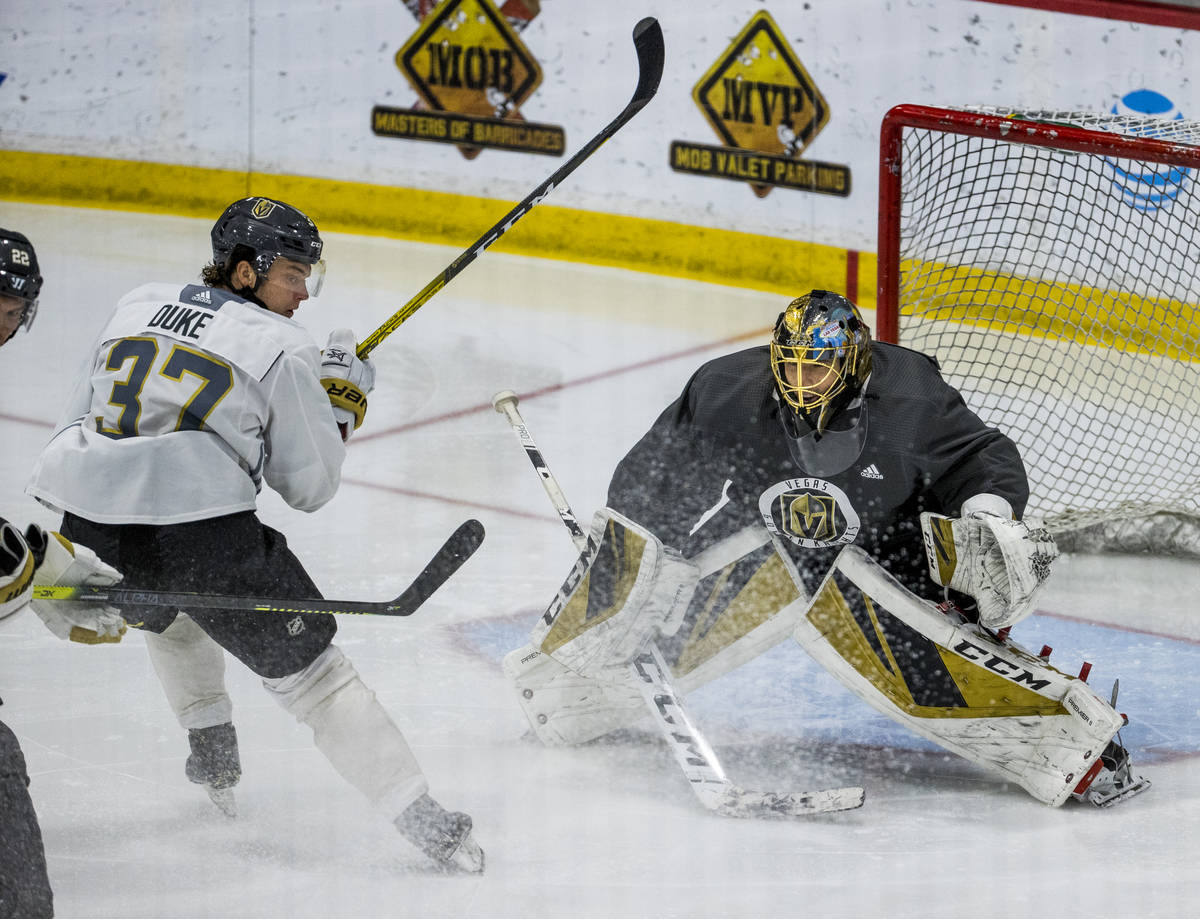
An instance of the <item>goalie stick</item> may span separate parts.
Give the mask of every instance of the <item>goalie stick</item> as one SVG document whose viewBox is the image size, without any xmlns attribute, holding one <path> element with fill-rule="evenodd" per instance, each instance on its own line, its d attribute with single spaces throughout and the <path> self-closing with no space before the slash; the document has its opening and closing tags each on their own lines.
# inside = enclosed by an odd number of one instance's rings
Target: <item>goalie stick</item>
<svg viewBox="0 0 1200 919">
<path fill-rule="evenodd" d="M 633 31 L 633 40 L 638 59 L 639 77 L 634 94 L 623 110 L 579 151 L 514 207 L 417 294 L 359 345 L 356 354 L 361 359 L 365 359 L 371 351 L 515 224 L 523 216 L 546 197 L 572 172 L 639 112 L 656 94 L 661 79 L 664 61 L 664 47 L 661 26 L 652 16 L 639 21 Z"/>
<path fill-rule="evenodd" d="M 840 811 L 863 806 L 864 791 L 860 786 L 794 793 L 755 792 L 740 788 L 729 780 L 714 751 L 688 714 L 670 682 L 670 672 L 657 646 L 652 642 L 629 665 L 656 726 L 703 806 L 722 815 L 736 817 L 788 817 Z M 517 407 L 519 399 L 513 391 L 507 390 L 494 394 L 493 406 L 497 412 L 505 415 L 538 473 L 547 494 L 579 550 L 588 550 L 590 538 L 581 528 L 552 472 L 548 468 Z"/>
<path fill-rule="evenodd" d="M 378 602 L 349 600 L 276 598 L 131 589 L 115 587 L 34 586 L 33 600 L 101 602 L 116 605 L 167 606 L 182 610 L 219 609 L 293 614 L 302 613 L 410 616 L 476 551 L 484 539 L 484 529 L 479 521 L 471 519 L 460 524 L 409 586 L 395 600 Z"/>
</svg>

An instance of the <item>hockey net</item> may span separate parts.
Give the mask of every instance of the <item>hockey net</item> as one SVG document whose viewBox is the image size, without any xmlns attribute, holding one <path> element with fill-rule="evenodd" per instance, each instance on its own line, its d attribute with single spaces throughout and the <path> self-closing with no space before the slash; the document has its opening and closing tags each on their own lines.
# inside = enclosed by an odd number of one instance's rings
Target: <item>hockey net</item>
<svg viewBox="0 0 1200 919">
<path fill-rule="evenodd" d="M 1066 549 L 1200 553 L 1200 298 L 1200 198 L 1196 186 L 1200 161 L 1200 122 L 1113 114 L 936 108 L 904 105 L 887 113 L 881 135 L 878 337 L 933 355 L 975 412 L 1017 441 L 1029 474 L 1032 495 L 1026 514 L 1044 518 Z"/>
</svg>

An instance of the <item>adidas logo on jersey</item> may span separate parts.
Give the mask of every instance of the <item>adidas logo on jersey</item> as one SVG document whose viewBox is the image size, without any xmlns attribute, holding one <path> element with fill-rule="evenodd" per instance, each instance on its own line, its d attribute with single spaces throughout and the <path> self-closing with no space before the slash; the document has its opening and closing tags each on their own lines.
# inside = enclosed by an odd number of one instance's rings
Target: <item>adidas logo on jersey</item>
<svg viewBox="0 0 1200 919">
<path fill-rule="evenodd" d="M 190 299 L 194 302 L 212 305 L 212 301 L 211 292 L 207 289 L 203 289 L 193 295 Z"/>
<path fill-rule="evenodd" d="M 875 464 L 871 464 L 860 472 L 861 477 L 879 480 L 882 480 L 884 477 Z"/>
</svg>

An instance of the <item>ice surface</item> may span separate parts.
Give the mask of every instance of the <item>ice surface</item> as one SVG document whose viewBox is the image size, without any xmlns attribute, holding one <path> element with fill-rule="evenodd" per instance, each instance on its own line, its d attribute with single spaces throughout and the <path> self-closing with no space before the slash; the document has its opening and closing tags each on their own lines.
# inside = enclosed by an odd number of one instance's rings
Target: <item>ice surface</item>
<svg viewBox="0 0 1200 919">
<path fill-rule="evenodd" d="M 1200 852 L 1200 567 L 1193 562 L 1062 558 L 1037 616 L 1013 631 L 1026 647 L 1050 644 L 1063 670 L 1093 662 L 1091 682 L 1104 693 L 1119 676 L 1126 742 L 1153 789 L 1115 809 L 1051 808 L 901 730 L 854 699 L 790 642 L 691 695 L 691 709 L 736 783 L 785 792 L 850 783 L 867 787 L 866 807 L 843 815 L 790 821 L 736 821 L 703 812 L 658 738 L 642 725 L 581 749 L 549 750 L 531 741 L 500 671 L 500 656 L 519 643 L 571 564 L 573 548 L 508 426 L 490 407 L 493 392 L 513 388 L 536 439 L 582 518 L 602 503 L 610 469 L 705 358 L 760 338 L 782 305 L 771 295 L 488 252 L 375 350 L 380 379 L 365 426 L 352 443 L 341 491 L 324 510 L 304 516 L 264 493 L 261 516 L 284 533 L 329 597 L 392 597 L 463 518 L 477 516 L 489 531 L 482 549 L 418 614 L 407 620 L 344 617 L 337 641 L 407 734 L 439 800 L 473 815 L 489 868 L 479 879 L 438 876 L 324 761 L 302 728 L 266 697 L 254 676 L 231 657 L 228 668 L 245 775 L 237 790 L 240 817 L 227 821 L 183 775 L 187 738 L 173 720 L 136 631 L 117 646 L 96 648 L 58 642 L 30 612 L 0 623 L 0 715 L 17 732 L 29 763 L 60 917 L 147 919 L 198 917 L 621 917 L 982 917 L 1020 915 L 1189 916 L 1200 887 L 1195 865 Z M 93 338 L 116 297 L 145 280 L 193 280 L 208 252 L 206 221 L 5 203 L 0 225 L 22 229 L 36 244 L 47 280 L 37 325 L 4 348 L 0 392 L 0 513 L 19 522 L 57 522 L 21 490 Z M 458 254 L 451 249 L 331 234 L 326 292 L 297 313 L 319 339 L 341 324 L 365 337 Z"/>
</svg>

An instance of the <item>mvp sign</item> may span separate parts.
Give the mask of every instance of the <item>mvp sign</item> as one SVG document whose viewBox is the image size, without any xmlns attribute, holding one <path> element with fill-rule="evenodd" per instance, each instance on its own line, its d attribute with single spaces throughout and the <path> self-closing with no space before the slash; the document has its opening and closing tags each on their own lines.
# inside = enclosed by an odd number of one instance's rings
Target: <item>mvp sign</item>
<svg viewBox="0 0 1200 919">
<path fill-rule="evenodd" d="M 850 176 L 848 167 L 797 159 L 829 121 L 828 104 L 766 10 L 755 14 L 723 54 L 694 87 L 692 97 L 724 145 L 720 147 L 676 141 L 671 146 L 671 166 L 678 171 L 748 181 L 761 198 L 775 185 L 844 196 L 850 192 Z"/>
</svg>

